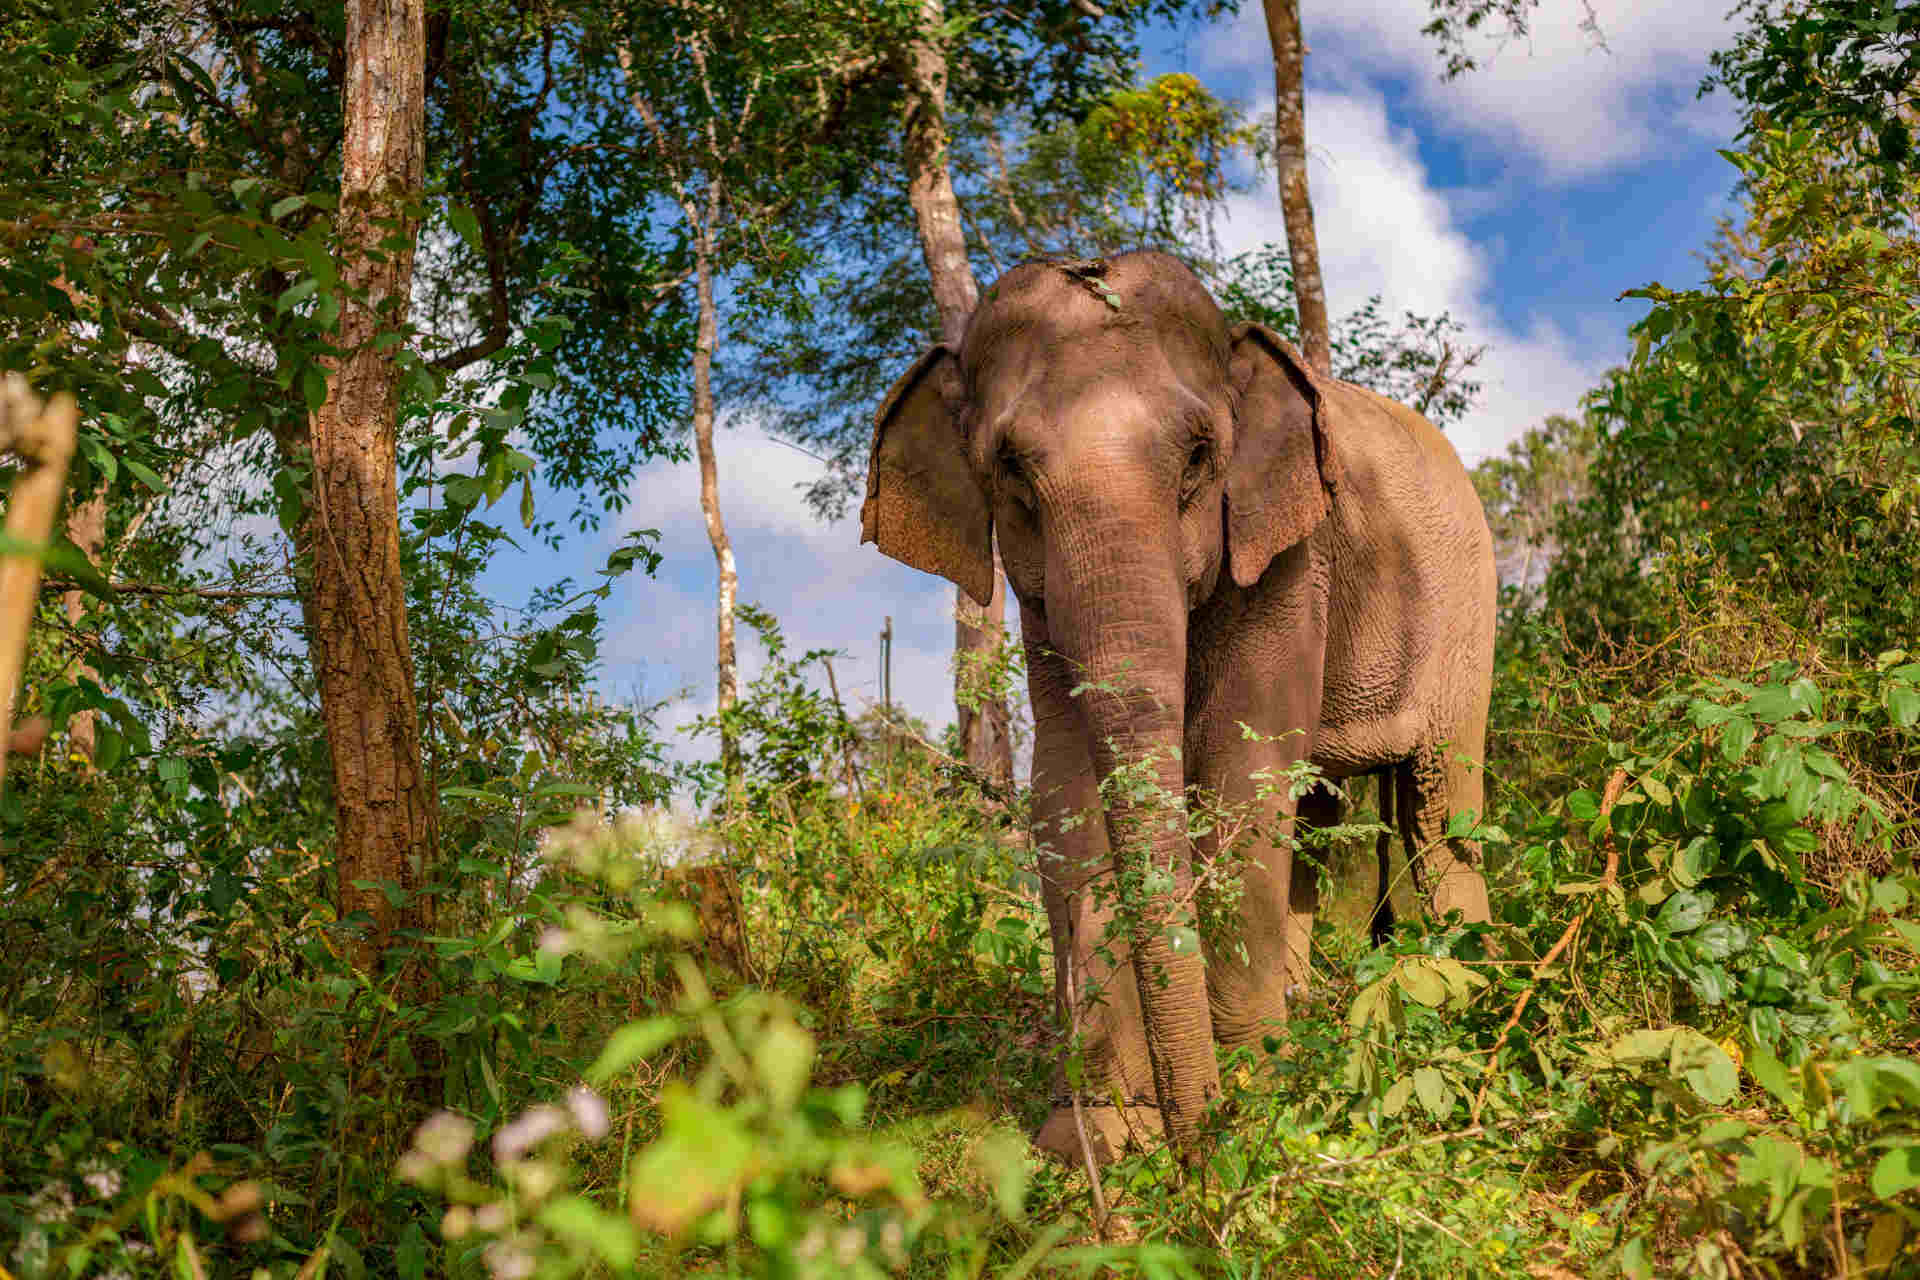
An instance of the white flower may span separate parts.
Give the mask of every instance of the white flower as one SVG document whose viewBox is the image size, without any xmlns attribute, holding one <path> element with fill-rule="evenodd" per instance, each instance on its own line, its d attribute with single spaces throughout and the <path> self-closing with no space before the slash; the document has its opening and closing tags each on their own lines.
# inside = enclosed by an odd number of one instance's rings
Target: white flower
<svg viewBox="0 0 1920 1280">
<path fill-rule="evenodd" d="M 443 1110 L 435 1113 L 420 1125 L 414 1136 L 413 1148 L 436 1165 L 454 1165 L 464 1160 L 473 1143 L 474 1127 L 467 1119 L 452 1112 Z"/>
<path fill-rule="evenodd" d="M 71 1219 L 74 1209 L 74 1199 L 71 1191 L 65 1184 L 50 1182 L 45 1184 L 29 1199 L 27 1207 L 36 1222 L 47 1224 L 63 1223 Z"/>
<path fill-rule="evenodd" d="M 124 1178 L 120 1171 L 101 1164 L 82 1174 L 82 1181 L 100 1200 L 109 1200 L 120 1192 L 124 1184 Z"/>
<path fill-rule="evenodd" d="M 557 1107 L 543 1104 L 532 1108 L 495 1133 L 491 1143 L 496 1162 L 502 1165 L 511 1164 L 521 1159 L 532 1149 L 549 1138 L 568 1129 L 571 1123 L 568 1114 Z"/>
<path fill-rule="evenodd" d="M 500 1241 L 489 1245 L 484 1252 L 484 1260 L 494 1280 L 527 1280 L 534 1273 L 535 1261 L 533 1256 L 516 1242 Z"/>
<path fill-rule="evenodd" d="M 567 1106 L 575 1125 L 587 1139 L 596 1140 L 605 1137 L 610 1128 L 609 1110 L 605 1100 L 589 1087 L 582 1085 L 571 1090 L 567 1097 Z"/>
</svg>

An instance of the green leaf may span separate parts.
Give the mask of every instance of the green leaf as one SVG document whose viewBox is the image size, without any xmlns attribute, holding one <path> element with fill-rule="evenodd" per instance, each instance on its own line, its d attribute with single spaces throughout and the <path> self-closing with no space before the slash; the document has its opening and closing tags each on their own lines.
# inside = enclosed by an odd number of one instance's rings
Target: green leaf
<svg viewBox="0 0 1920 1280">
<path fill-rule="evenodd" d="M 1895 725 L 1904 728 L 1911 727 L 1920 722 L 1920 690 L 1908 685 L 1889 683 L 1885 691 L 1885 702 L 1888 713 Z"/>
<path fill-rule="evenodd" d="M 1395 973 L 1399 984 L 1406 994 L 1421 1004 L 1430 1007 L 1437 1007 L 1445 1001 L 1448 993 L 1445 981 L 1434 969 L 1416 959 L 1401 966 Z"/>
<path fill-rule="evenodd" d="M 167 492 L 167 486 L 162 478 L 150 468 L 133 458 L 123 458 L 122 463 L 130 474 L 152 493 L 161 494 Z"/>
<path fill-rule="evenodd" d="M 1453 1107 L 1454 1096 L 1440 1071 L 1432 1067 L 1420 1067 L 1413 1074 L 1413 1085 L 1415 1093 L 1424 1109 L 1436 1119 L 1444 1118 Z"/>
<path fill-rule="evenodd" d="M 448 222 L 465 243 L 476 253 L 483 251 L 479 225 L 476 215 L 467 207 L 460 205 L 449 205 L 447 212 Z"/>
<path fill-rule="evenodd" d="M 1870 1186 L 1875 1195 L 1883 1199 L 1889 1199 L 1920 1186 L 1920 1142 L 1910 1142 L 1886 1153 L 1876 1164 L 1870 1179 Z"/>
<path fill-rule="evenodd" d="M 1711 895 L 1692 890 L 1682 890 L 1667 900 L 1656 917 L 1656 926 L 1669 935 L 1683 934 L 1698 928 L 1706 919 L 1716 902 Z"/>
<path fill-rule="evenodd" d="M 1724 1049 L 1693 1028 L 1677 1028 L 1670 1057 L 1670 1071 L 1683 1079 L 1703 1101 L 1716 1106 L 1729 1102 L 1738 1091 L 1738 1068 Z"/>
<path fill-rule="evenodd" d="M 1024 1215 L 1024 1205 L 1028 1184 L 1028 1144 L 1022 1136 L 1005 1128 L 995 1128 L 988 1133 L 979 1144 L 975 1158 L 993 1193 L 995 1202 L 1003 1218 L 1010 1222 L 1020 1222 Z"/>
<path fill-rule="evenodd" d="M 319 282 L 316 278 L 307 277 L 298 281 L 282 292 L 276 303 L 276 313 L 283 315 L 298 303 L 311 296 L 318 288 Z"/>
<path fill-rule="evenodd" d="M 309 413 L 318 413 L 326 402 L 328 391 L 328 383 L 325 371 L 317 362 L 309 362 L 301 368 L 299 379 L 303 398 Z"/>
<path fill-rule="evenodd" d="M 395 1247 L 395 1267 L 400 1280 L 425 1280 L 428 1261 L 428 1242 L 418 1222 L 409 1222 L 400 1235 Z"/>
<path fill-rule="evenodd" d="M 1383 1097 L 1381 1107 L 1382 1113 L 1385 1117 L 1392 1118 L 1401 1114 L 1412 1097 L 1415 1085 L 1412 1077 L 1408 1076 L 1397 1079 Z"/>
<path fill-rule="evenodd" d="M 1763 1046 L 1753 1045 L 1744 1056 L 1747 1070 L 1762 1087 L 1791 1112 L 1798 1112 L 1802 1105 L 1801 1093 L 1792 1072 Z"/>
<path fill-rule="evenodd" d="M 644 1227 L 674 1236 L 684 1231 L 705 1214 L 727 1205 L 740 1185 L 754 1175 L 761 1143 L 746 1127 L 742 1113 L 698 1098 L 684 1083 L 672 1082 L 662 1091 L 659 1110 L 663 1119 L 662 1135 L 634 1160 L 628 1182 L 628 1203 L 633 1218 Z"/>
<path fill-rule="evenodd" d="M 558 1198 L 542 1207 L 537 1214 L 537 1221 L 560 1238 L 583 1247 L 608 1268 L 617 1272 L 632 1268 L 638 1255 L 639 1240 L 633 1223 L 623 1216 L 607 1212 L 583 1197 L 570 1195 Z"/>
<path fill-rule="evenodd" d="M 789 1020 L 781 1018 L 771 1021 L 751 1049 L 754 1065 L 778 1111 L 790 1110 L 799 1100 L 810 1076 L 815 1049 L 812 1035 Z"/>
<path fill-rule="evenodd" d="M 1675 1036 L 1675 1028 L 1642 1028 L 1628 1033 L 1612 1042 L 1604 1051 L 1606 1056 L 1619 1063 L 1631 1063 L 1667 1059 L 1671 1054 Z"/>
<path fill-rule="evenodd" d="M 619 1073 L 657 1052 L 678 1037 L 682 1030 L 679 1019 L 669 1016 L 659 1016 L 642 1021 L 626 1024 L 615 1031 L 600 1054 L 584 1073 L 588 1081 L 595 1084 L 603 1084 Z"/>
<path fill-rule="evenodd" d="M 1683 888 L 1692 888 L 1709 875 L 1718 864 L 1720 850 L 1717 840 L 1710 836 L 1703 835 L 1695 837 L 1676 852 L 1670 865 L 1669 874 L 1675 883 Z"/>
<path fill-rule="evenodd" d="M 273 221 L 278 221 L 285 216 L 307 205 L 307 197 L 298 194 L 285 197 L 273 204 L 268 211 L 268 218 Z"/>
<path fill-rule="evenodd" d="M 1756 732 L 1753 722 L 1743 717 L 1735 717 L 1727 722 L 1721 735 L 1720 746 L 1723 757 L 1730 763 L 1739 762 L 1753 742 Z"/>
</svg>

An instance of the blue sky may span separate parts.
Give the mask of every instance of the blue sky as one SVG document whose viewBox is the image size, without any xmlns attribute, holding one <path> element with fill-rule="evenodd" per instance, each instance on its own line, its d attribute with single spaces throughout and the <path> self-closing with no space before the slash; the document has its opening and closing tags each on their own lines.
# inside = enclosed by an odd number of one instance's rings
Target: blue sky
<svg viewBox="0 0 1920 1280">
<path fill-rule="evenodd" d="M 1469 463 L 1497 450 L 1548 413 L 1565 410 L 1628 350 L 1626 327 L 1643 308 L 1619 292 L 1655 280 L 1676 285 L 1699 278 L 1701 251 L 1728 203 L 1735 172 L 1715 151 L 1730 146 L 1737 122 L 1725 94 L 1695 100 L 1708 55 L 1731 38 L 1722 0 L 1593 0 L 1606 49 L 1577 29 L 1578 0 L 1544 0 L 1530 39 L 1488 49 L 1480 71 L 1443 83 L 1432 43 L 1421 34 L 1427 0 L 1303 0 L 1308 59 L 1307 123 L 1312 187 L 1326 284 L 1336 313 L 1380 293 L 1388 313 L 1451 311 L 1488 350 L 1482 366 L 1483 405 L 1449 434 Z M 948 722 L 952 587 L 859 546 L 856 519 L 826 525 L 809 514 L 797 490 L 817 464 L 761 433 L 741 414 L 718 434 L 722 502 L 740 567 L 741 597 L 780 616 L 793 647 L 843 649 L 840 684 L 857 705 L 877 697 L 877 633 L 886 614 L 895 622 L 894 696 L 935 726 Z M 659 700 L 686 688 L 665 719 L 680 724 L 713 705 L 714 567 L 698 508 L 694 467 L 654 465 L 634 478 L 631 505 L 616 528 L 568 542 L 553 573 L 585 577 L 627 528 L 659 527 L 666 559 L 655 581 L 629 579 L 607 608 L 604 684 L 609 695 Z M 1154 34 L 1147 47 L 1147 72 L 1188 71 L 1253 111 L 1271 110 L 1271 64 L 1259 0 L 1246 0 L 1240 18 Z M 1232 200 L 1220 231 L 1229 251 L 1285 239 L 1271 182 Z M 743 642 L 748 676 L 759 654 Z"/>
</svg>

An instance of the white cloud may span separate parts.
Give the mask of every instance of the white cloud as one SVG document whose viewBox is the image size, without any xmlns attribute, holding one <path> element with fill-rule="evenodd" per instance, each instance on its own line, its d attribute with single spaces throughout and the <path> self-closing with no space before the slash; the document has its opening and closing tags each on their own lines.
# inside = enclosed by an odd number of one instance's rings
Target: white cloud
<svg viewBox="0 0 1920 1280">
<path fill-rule="evenodd" d="M 1499 165 L 1551 183 L 1577 182 L 1613 172 L 1654 155 L 1669 140 L 1730 135 L 1731 109 L 1723 94 L 1700 100 L 1694 95 L 1711 51 L 1728 44 L 1734 29 L 1727 19 L 1728 0 L 1591 0 L 1604 48 L 1579 26 L 1586 10 L 1580 0 L 1544 0 L 1534 12 L 1527 40 L 1474 37 L 1479 69 L 1445 82 L 1434 42 L 1420 30 L 1431 19 L 1429 0 L 1351 0 L 1318 5 L 1309 0 L 1302 12 L 1309 49 L 1308 136 L 1316 147 L 1323 145 L 1324 92 L 1385 80 L 1405 83 L 1426 127 L 1470 142 Z M 1237 19 L 1206 32 L 1193 50 L 1216 73 L 1270 72 L 1270 50 L 1259 5 L 1244 5 Z"/>
</svg>

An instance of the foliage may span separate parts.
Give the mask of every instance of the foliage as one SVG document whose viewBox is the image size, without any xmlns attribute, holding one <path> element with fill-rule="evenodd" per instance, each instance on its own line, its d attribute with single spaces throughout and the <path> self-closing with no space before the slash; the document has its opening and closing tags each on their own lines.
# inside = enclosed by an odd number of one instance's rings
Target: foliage
<svg viewBox="0 0 1920 1280">
<path fill-rule="evenodd" d="M 1473 481 L 1488 520 L 1504 596 L 1510 604 L 1534 602 L 1551 566 L 1562 551 L 1556 532 L 1564 515 L 1590 496 L 1589 473 L 1597 447 L 1597 430 L 1591 414 L 1577 418 L 1555 414 L 1508 445 L 1505 453 L 1482 460 L 1472 470 Z"/>
<path fill-rule="evenodd" d="M 1916 77 L 1920 75 L 1920 16 L 1907 6 L 1827 0 L 1788 4 L 1749 0 L 1736 8 L 1753 20 L 1731 48 L 1714 55 L 1715 77 L 1773 123 L 1785 127 L 1804 126 L 1829 137 L 1845 137 L 1864 159 L 1877 164 L 1890 187 L 1914 169 L 1911 124 Z"/>
</svg>

